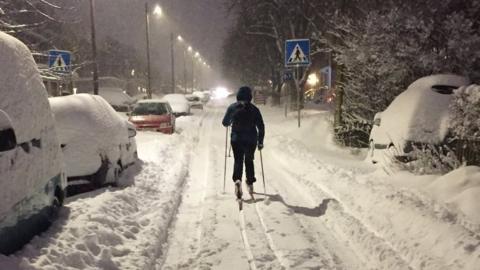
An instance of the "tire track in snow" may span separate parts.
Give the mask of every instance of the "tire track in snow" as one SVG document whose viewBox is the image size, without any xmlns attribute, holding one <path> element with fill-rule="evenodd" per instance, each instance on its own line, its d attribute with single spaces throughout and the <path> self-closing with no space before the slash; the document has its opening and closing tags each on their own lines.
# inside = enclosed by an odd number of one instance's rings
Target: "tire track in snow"
<svg viewBox="0 0 480 270">
<path fill-rule="evenodd" d="M 169 239 L 165 248 L 167 250 L 162 258 L 156 261 L 156 269 L 161 269 L 165 267 L 169 270 L 171 267 L 165 264 L 169 256 L 172 256 L 178 259 L 177 255 L 184 255 L 182 254 L 172 254 L 172 249 L 180 253 L 184 248 L 188 248 L 195 253 L 195 257 L 197 256 L 201 247 L 201 241 L 203 229 L 203 226 L 197 226 L 194 233 L 190 235 L 194 238 L 190 240 L 196 243 L 195 247 L 191 246 L 189 247 L 179 246 L 179 242 L 174 237 L 173 232 L 170 233 Z M 177 216 L 173 225 L 175 231 L 179 225 L 188 226 L 193 226 L 196 224 L 200 224 L 204 217 L 206 193 L 208 181 L 209 170 L 205 170 L 201 177 L 202 183 L 200 186 L 202 193 L 199 203 L 200 207 L 199 214 L 197 215 L 196 222 L 187 221 L 187 224 L 181 224 Z M 194 144 L 193 149 L 199 149 L 198 146 L 201 145 L 201 137 L 203 130 L 210 130 L 210 126 L 214 123 L 210 123 L 209 127 L 205 129 L 205 122 L 209 119 L 210 111 L 207 111 L 202 114 L 202 118 L 199 125 L 196 136 L 194 139 L 195 144 Z M 198 186 L 193 186 L 191 182 L 196 183 L 191 173 L 187 181 L 189 187 L 183 190 L 182 195 L 182 202 L 178 209 L 177 215 L 181 212 L 180 208 L 187 208 L 191 207 L 191 203 L 184 205 L 188 202 L 183 197 L 191 195 L 187 191 L 193 191 Z M 208 162 L 210 151 L 205 151 L 201 148 L 192 154 L 190 158 L 190 166 L 189 170 L 193 171 L 196 165 L 193 159 L 195 158 L 195 154 L 201 153 Z M 202 138 L 209 138 L 209 136 L 202 136 Z M 208 141 L 206 145 L 207 145 L 211 142 Z M 177 246 L 171 247 L 175 244 Z"/>
</svg>

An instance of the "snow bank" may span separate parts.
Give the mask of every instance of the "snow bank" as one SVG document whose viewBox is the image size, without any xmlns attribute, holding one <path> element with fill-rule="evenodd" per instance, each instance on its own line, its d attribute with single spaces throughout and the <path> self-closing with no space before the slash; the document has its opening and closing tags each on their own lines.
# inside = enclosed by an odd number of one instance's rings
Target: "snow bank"
<svg viewBox="0 0 480 270">
<path fill-rule="evenodd" d="M 480 212 L 478 208 L 480 204 L 480 167 L 472 166 L 466 166 L 458 169 L 438 178 L 425 188 L 435 198 L 440 201 L 445 202 L 464 213 L 469 218 L 480 225 Z"/>
<path fill-rule="evenodd" d="M 63 149 L 68 177 L 90 175 L 94 173 L 100 168 L 102 157 L 107 157 L 111 162 L 115 162 L 120 159 L 121 152 L 119 145 L 128 143 L 127 124 L 102 97 L 86 94 L 79 94 L 70 96 L 50 98 L 50 103 L 54 112 L 59 136 L 61 143 L 65 145 Z"/>
<path fill-rule="evenodd" d="M 0 268 L 11 270 L 55 270 L 76 269 L 95 270 L 99 269 L 118 270 L 154 269 L 155 260 L 161 255 L 162 248 L 167 238 L 169 228 L 177 210 L 188 170 L 191 152 L 194 146 L 194 138 L 198 135 L 199 117 L 187 117 L 177 123 L 184 131 L 180 134 L 168 135 L 151 132 L 139 132 L 137 136 L 139 156 L 145 163 L 129 168 L 122 176 L 120 182 L 122 188 L 111 188 L 99 190 L 70 198 L 59 217 L 50 230 L 36 238 L 21 251 L 13 256 L 6 257 L 0 255 Z"/>
</svg>

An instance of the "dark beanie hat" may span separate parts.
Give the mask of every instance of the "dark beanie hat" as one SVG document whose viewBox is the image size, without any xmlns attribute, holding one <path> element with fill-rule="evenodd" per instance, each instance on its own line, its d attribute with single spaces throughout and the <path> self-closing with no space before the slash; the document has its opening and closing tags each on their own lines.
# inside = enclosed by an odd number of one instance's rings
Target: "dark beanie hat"
<svg viewBox="0 0 480 270">
<path fill-rule="evenodd" d="M 237 97 L 237 101 L 245 101 L 250 102 L 252 99 L 252 92 L 251 88 L 247 86 L 243 86 L 238 90 Z"/>
</svg>

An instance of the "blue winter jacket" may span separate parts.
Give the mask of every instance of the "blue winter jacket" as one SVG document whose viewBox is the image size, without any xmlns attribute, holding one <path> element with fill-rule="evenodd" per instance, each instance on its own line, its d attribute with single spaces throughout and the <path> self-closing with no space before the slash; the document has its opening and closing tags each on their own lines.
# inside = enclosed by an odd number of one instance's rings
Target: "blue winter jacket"
<svg viewBox="0 0 480 270">
<path fill-rule="evenodd" d="M 231 142 L 242 142 L 250 144 L 263 144 L 265 129 L 262 116 L 258 108 L 251 103 L 252 97 L 250 88 L 246 87 L 241 87 L 237 94 L 237 101 L 229 106 L 223 119 L 222 123 L 225 127 L 232 126 L 231 137 Z"/>
</svg>

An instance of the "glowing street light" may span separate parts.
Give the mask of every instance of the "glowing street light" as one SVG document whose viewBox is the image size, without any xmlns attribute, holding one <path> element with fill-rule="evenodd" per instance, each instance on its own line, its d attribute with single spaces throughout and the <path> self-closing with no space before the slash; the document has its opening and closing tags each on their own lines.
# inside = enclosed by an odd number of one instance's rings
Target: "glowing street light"
<svg viewBox="0 0 480 270">
<path fill-rule="evenodd" d="M 318 84 L 319 82 L 319 80 L 316 74 L 315 73 L 311 73 L 311 75 L 310 73 L 307 79 L 307 84 L 312 85 L 310 86 L 314 86 Z"/>
<path fill-rule="evenodd" d="M 194 49 L 190 46 L 188 46 L 187 50 L 189 51 L 187 52 L 192 52 L 193 50 Z"/>
<path fill-rule="evenodd" d="M 179 35 L 178 34 L 177 39 L 179 42 L 183 42 L 184 41 L 181 35 Z"/>
<path fill-rule="evenodd" d="M 163 11 L 161 7 L 158 5 L 157 4 L 154 8 L 153 13 L 155 15 L 158 17 L 161 17 L 163 15 Z"/>
</svg>

